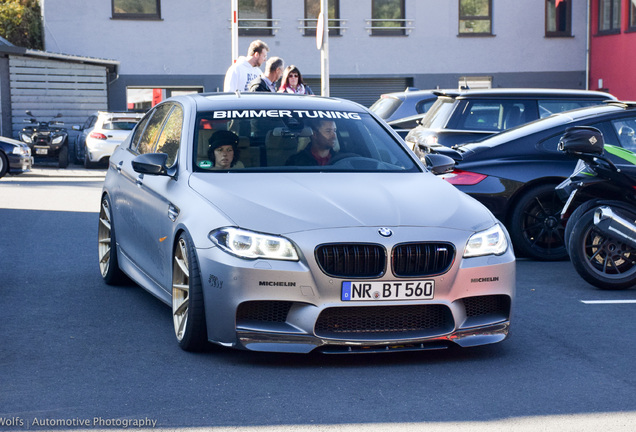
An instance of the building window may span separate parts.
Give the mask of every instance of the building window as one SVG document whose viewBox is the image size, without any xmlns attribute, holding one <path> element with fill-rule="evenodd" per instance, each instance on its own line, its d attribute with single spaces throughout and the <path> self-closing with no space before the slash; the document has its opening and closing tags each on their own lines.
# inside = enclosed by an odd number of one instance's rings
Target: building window
<svg viewBox="0 0 636 432">
<path fill-rule="evenodd" d="M 372 0 L 372 5 L 371 34 L 378 36 L 400 36 L 406 34 L 405 5 L 404 0 Z"/>
<path fill-rule="evenodd" d="M 630 0 L 629 13 L 629 30 L 632 31 L 636 31 L 636 0 Z"/>
<path fill-rule="evenodd" d="M 240 36 L 272 36 L 274 28 L 272 25 L 272 13 L 271 0 L 238 0 L 238 31 Z"/>
<path fill-rule="evenodd" d="M 316 28 L 317 22 L 321 9 L 320 0 L 304 0 L 305 3 L 304 36 L 316 36 Z M 328 0 L 328 15 L 329 19 L 328 24 L 330 36 L 340 36 L 340 27 L 339 0 Z"/>
<path fill-rule="evenodd" d="M 492 0 L 459 0 L 459 35 L 464 36 L 475 36 L 492 35 Z"/>
<path fill-rule="evenodd" d="M 160 8 L 160 0 L 112 0 L 112 19 L 155 20 L 161 19 Z"/>
<path fill-rule="evenodd" d="M 546 0 L 546 36 L 551 37 L 567 37 L 571 36 L 571 0 Z"/>
<path fill-rule="evenodd" d="M 621 28 L 621 0 L 599 0 L 599 33 L 604 34 L 615 34 L 620 32 Z"/>
</svg>

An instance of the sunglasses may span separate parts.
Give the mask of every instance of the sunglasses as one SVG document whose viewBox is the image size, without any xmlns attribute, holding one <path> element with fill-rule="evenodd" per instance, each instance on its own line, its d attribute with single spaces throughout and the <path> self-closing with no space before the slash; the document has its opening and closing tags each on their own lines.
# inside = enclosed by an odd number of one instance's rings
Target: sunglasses
<svg viewBox="0 0 636 432">
<path fill-rule="evenodd" d="M 300 75 L 296 74 L 289 74 L 289 77 L 296 77 L 296 78 Z"/>
</svg>

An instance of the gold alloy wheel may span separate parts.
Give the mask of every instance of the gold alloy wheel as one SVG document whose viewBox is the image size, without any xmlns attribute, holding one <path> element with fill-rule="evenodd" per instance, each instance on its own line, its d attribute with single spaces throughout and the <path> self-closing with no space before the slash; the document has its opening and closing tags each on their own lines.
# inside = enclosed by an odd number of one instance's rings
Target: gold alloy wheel
<svg viewBox="0 0 636 432">
<path fill-rule="evenodd" d="M 172 301 L 173 321 L 176 336 L 179 342 L 183 339 L 187 325 L 189 306 L 189 264 L 186 240 L 182 237 L 180 237 L 174 255 L 173 270 Z"/>
<path fill-rule="evenodd" d="M 98 239 L 98 251 L 100 270 L 103 277 L 107 277 L 111 262 L 111 216 L 109 202 L 104 198 L 102 202 L 99 218 Z"/>
</svg>

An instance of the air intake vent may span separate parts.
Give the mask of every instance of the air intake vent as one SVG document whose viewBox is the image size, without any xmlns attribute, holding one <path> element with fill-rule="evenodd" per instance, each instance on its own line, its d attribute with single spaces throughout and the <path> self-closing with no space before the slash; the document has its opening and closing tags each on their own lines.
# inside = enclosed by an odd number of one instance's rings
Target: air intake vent
<svg viewBox="0 0 636 432">
<path fill-rule="evenodd" d="M 358 307 L 337 307 L 325 309 L 320 315 L 315 326 L 315 331 L 318 336 L 333 337 L 373 337 L 381 335 L 388 336 L 392 334 L 397 338 L 403 337 L 424 336 L 434 334 L 441 334 L 452 331 L 454 323 L 450 310 L 445 305 L 410 305 L 408 306 L 380 306 Z"/>
</svg>

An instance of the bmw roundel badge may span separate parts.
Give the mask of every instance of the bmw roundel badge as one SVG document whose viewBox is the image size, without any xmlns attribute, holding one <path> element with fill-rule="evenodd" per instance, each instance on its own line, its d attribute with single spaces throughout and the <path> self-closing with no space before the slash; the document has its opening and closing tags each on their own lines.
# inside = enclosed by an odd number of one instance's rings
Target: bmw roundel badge
<svg viewBox="0 0 636 432">
<path fill-rule="evenodd" d="M 387 228 L 380 228 L 378 231 L 380 235 L 384 237 L 388 237 L 392 236 L 393 233 L 391 229 Z"/>
</svg>

